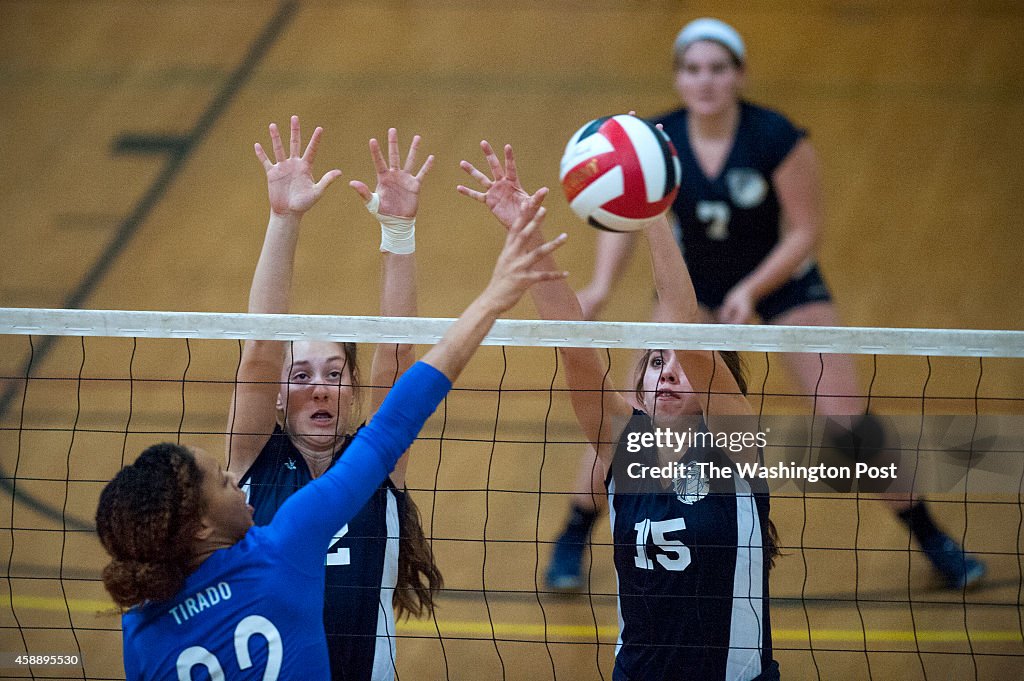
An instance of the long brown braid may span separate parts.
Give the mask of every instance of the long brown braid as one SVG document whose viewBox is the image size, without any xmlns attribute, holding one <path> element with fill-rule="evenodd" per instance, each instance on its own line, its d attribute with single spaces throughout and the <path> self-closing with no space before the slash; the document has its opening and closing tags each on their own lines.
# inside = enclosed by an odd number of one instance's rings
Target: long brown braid
<svg viewBox="0 0 1024 681">
<path fill-rule="evenodd" d="M 393 604 L 398 620 L 411 615 L 415 617 L 433 616 L 437 592 L 444 587 L 443 577 L 436 564 L 432 549 L 424 534 L 418 508 L 407 491 L 399 503 L 400 533 L 400 545 L 396 588 L 393 595 Z"/>
</svg>

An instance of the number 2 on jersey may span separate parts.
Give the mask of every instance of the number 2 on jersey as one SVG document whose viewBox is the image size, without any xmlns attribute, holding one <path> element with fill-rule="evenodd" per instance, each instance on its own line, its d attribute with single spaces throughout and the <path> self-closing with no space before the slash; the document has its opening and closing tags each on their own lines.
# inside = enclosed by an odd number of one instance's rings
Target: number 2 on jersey
<svg viewBox="0 0 1024 681">
<path fill-rule="evenodd" d="M 647 554 L 647 545 L 649 538 L 660 551 L 656 556 L 657 562 L 666 569 L 672 571 L 682 571 L 690 564 L 691 560 L 690 550 L 681 541 L 668 539 L 664 536 L 671 532 L 685 529 L 685 522 L 682 517 L 663 521 L 653 521 L 645 519 L 635 524 L 634 528 L 637 532 L 635 564 L 637 568 L 653 570 L 654 564 Z"/>
<path fill-rule="evenodd" d="M 698 201 L 696 205 L 696 213 L 698 220 L 705 224 L 706 235 L 709 240 L 720 241 L 726 240 L 729 235 L 728 225 L 731 217 L 731 211 L 729 205 L 722 201 Z"/>
<path fill-rule="evenodd" d="M 338 546 L 341 539 L 348 533 L 348 526 L 346 523 L 334 536 L 331 541 L 326 558 L 325 565 L 332 566 L 338 566 L 349 565 L 351 562 L 351 549 Z"/>
</svg>

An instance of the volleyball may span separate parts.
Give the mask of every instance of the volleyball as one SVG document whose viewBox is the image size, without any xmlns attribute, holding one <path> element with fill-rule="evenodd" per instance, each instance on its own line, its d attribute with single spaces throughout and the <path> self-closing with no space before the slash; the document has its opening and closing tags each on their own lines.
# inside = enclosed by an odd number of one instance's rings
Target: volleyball
<svg viewBox="0 0 1024 681">
<path fill-rule="evenodd" d="M 677 152 L 666 134 L 643 119 L 630 115 L 616 115 L 596 119 L 587 123 L 574 134 L 567 145 L 560 164 L 560 181 L 572 210 L 594 227 L 612 232 L 630 232 L 643 229 L 670 207 L 678 192 L 681 172 Z"/>
</svg>

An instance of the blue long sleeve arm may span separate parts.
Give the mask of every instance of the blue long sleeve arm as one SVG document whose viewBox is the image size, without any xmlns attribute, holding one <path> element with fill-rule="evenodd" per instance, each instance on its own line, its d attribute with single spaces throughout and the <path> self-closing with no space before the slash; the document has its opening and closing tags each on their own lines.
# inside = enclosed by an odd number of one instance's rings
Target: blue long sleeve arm
<svg viewBox="0 0 1024 681">
<path fill-rule="evenodd" d="M 452 384 L 443 373 L 426 363 L 416 362 L 395 384 L 371 421 L 359 431 L 341 458 L 323 475 L 294 494 L 281 506 L 267 530 L 269 540 L 278 544 L 298 566 L 311 565 L 320 570 L 331 537 L 361 509 L 415 439 L 424 424 L 450 389 Z"/>
</svg>

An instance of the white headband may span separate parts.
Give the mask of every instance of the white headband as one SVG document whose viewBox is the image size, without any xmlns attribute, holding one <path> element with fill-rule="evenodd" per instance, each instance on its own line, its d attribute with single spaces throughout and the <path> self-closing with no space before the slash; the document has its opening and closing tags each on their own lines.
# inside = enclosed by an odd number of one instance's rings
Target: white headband
<svg viewBox="0 0 1024 681">
<path fill-rule="evenodd" d="M 745 61 L 745 48 L 742 38 L 734 28 L 720 20 L 712 18 L 699 18 L 688 23 L 679 33 L 674 43 L 674 53 L 678 55 L 694 42 L 709 40 L 717 42 L 726 47 L 741 64 Z"/>
</svg>

